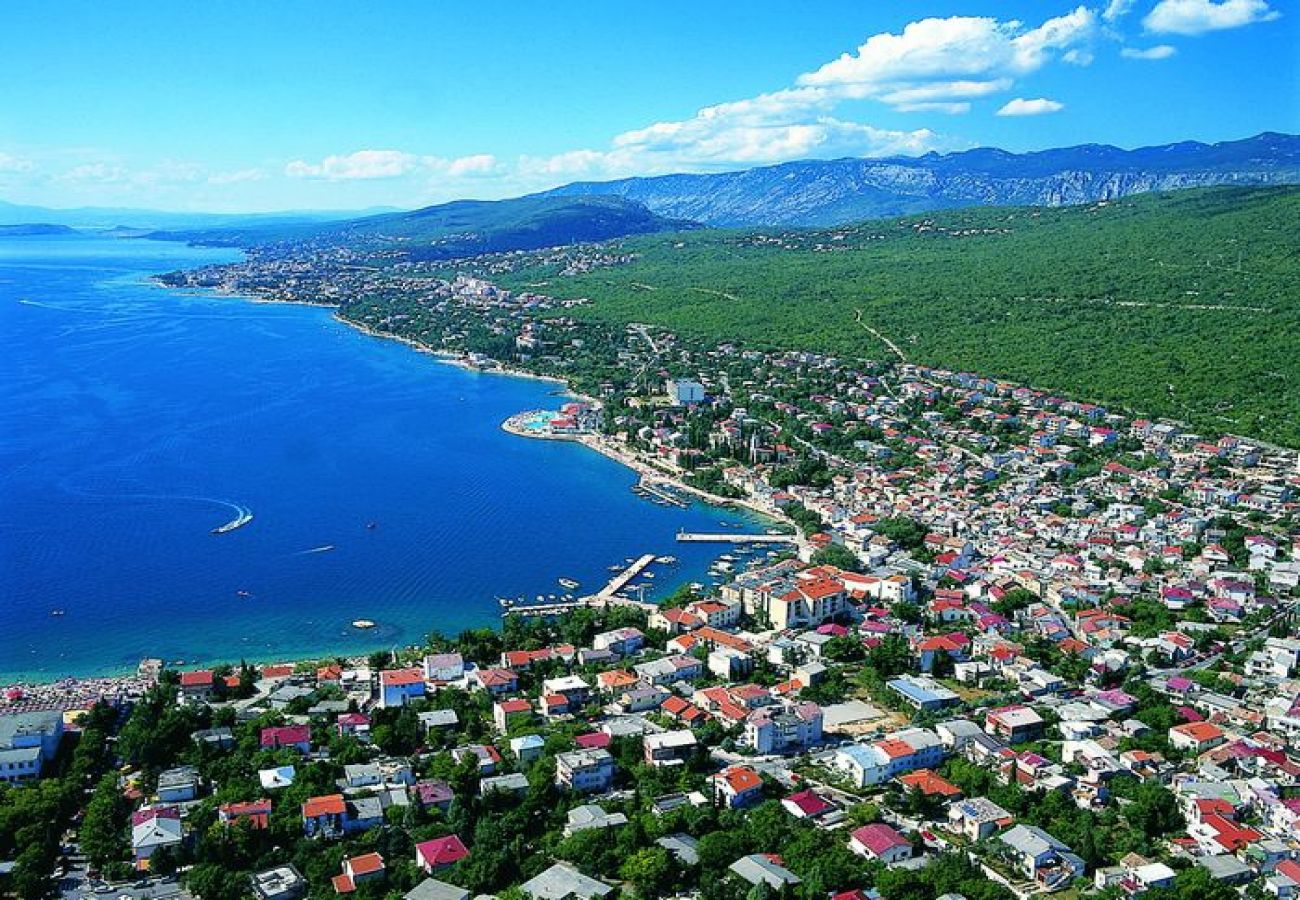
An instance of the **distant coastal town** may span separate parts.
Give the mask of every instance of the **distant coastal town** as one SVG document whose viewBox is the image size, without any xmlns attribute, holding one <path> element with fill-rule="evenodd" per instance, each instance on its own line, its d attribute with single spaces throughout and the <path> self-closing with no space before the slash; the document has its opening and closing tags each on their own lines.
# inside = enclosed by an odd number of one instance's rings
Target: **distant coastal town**
<svg viewBox="0 0 1300 900">
<path fill-rule="evenodd" d="M 1290 897 L 1300 890 L 1300 641 L 1293 637 L 1300 588 L 1297 453 L 1230 435 L 1212 435 L 997 379 L 916 365 L 881 334 L 881 360 L 847 360 L 801 350 L 709 345 L 663 328 L 573 316 L 575 301 L 501 288 L 487 275 L 541 262 L 566 272 L 621 263 L 604 248 L 580 248 L 464 260 L 456 273 L 414 262 L 363 268 L 328 251 L 302 258 L 254 253 L 242 263 L 164 276 L 164 283 L 288 301 L 337 302 L 340 319 L 482 369 L 562 379 L 574 393 L 551 410 L 521 411 L 502 425 L 515 435 L 578 441 L 638 469 L 647 498 L 669 504 L 691 495 L 748 506 L 781 527 L 678 538 L 724 542 L 717 585 L 685 584 L 657 605 L 640 602 L 626 585 L 657 558 L 628 559 L 602 590 L 547 608 L 507 610 L 502 624 L 360 657 L 182 670 L 148 660 L 135 678 L 9 686 L 0 705 L 0 781 L 28 784 L 16 820 L 49 823 L 1 875 L 20 896 L 144 887 L 197 897 L 611 897 L 1021 897 Z M 15 848 L 13 827 L 0 820 L 0 859 Z"/>
</svg>

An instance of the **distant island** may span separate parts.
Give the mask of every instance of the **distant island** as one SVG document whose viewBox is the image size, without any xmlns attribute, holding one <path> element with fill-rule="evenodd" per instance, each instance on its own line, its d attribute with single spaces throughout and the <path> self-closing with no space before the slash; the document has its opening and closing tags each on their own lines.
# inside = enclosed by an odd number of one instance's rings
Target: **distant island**
<svg viewBox="0 0 1300 900">
<path fill-rule="evenodd" d="M 52 236 L 78 234 L 77 230 L 69 226 L 49 223 L 29 223 L 25 224 L 0 225 L 0 237 L 37 236 Z"/>
</svg>

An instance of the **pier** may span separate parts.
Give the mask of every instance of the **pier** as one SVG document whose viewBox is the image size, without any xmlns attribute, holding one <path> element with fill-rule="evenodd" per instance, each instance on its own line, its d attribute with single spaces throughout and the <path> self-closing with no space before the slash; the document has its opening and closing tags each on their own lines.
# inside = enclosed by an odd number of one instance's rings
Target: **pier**
<svg viewBox="0 0 1300 900">
<path fill-rule="evenodd" d="M 680 508 L 686 508 L 690 505 L 686 500 L 661 488 L 654 482 L 642 478 L 637 486 L 652 498 Z"/>
<path fill-rule="evenodd" d="M 798 543 L 798 536 L 793 534 L 757 534 L 691 533 L 682 531 L 677 534 L 676 538 L 678 542 L 689 543 L 720 543 L 743 544 L 781 544 L 794 545 Z"/>
<path fill-rule="evenodd" d="M 616 595 L 654 562 L 656 558 L 656 554 L 647 554 L 642 556 L 608 582 L 606 586 L 596 594 L 589 598 L 584 598 L 592 601 L 605 602 L 615 599 Z"/>
<path fill-rule="evenodd" d="M 657 560 L 657 554 L 647 554 L 640 557 L 616 575 L 598 593 L 577 599 L 511 606 L 504 611 L 503 616 L 545 617 L 559 615 L 585 607 L 601 607 L 615 605 L 635 606 L 651 613 L 657 608 L 656 604 L 632 599 L 618 595 L 626 586 Z"/>
</svg>

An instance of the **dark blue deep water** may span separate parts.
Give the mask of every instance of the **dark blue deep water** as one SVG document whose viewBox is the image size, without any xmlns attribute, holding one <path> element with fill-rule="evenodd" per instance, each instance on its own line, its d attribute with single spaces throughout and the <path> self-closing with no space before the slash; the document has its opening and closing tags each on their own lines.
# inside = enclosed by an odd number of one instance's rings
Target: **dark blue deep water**
<svg viewBox="0 0 1300 900">
<path fill-rule="evenodd" d="M 368 337 L 334 320 L 326 309 L 265 304 L 169 291 L 147 282 L 150 273 L 235 258 L 233 254 L 160 243 L 82 238 L 25 238 L 0 241 L 0 678 L 109 673 L 133 667 L 145 655 L 195 662 L 289 658 L 327 652 L 353 652 L 417 642 L 433 627 L 446 632 L 499 622 L 498 597 L 557 593 L 561 575 L 593 589 L 608 576 L 607 566 L 642 553 L 675 554 L 682 564 L 658 569 L 657 590 L 703 578 L 717 547 L 676 544 L 677 529 L 715 530 L 743 519 L 741 513 L 699 505 L 686 510 L 656 506 L 631 494 L 635 473 L 578 445 L 513 438 L 498 427 L 513 412 L 562 403 L 548 382 L 467 372 L 390 341 Z M 251 524 L 225 535 L 209 533 L 244 509 L 252 512 Z M 349 626 L 362 617 L 380 625 L 367 633 Z"/>
</svg>

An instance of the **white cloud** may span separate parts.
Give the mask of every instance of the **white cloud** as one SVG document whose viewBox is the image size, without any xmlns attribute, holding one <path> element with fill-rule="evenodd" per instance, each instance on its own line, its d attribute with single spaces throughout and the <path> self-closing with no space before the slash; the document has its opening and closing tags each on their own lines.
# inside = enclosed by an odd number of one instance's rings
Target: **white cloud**
<svg viewBox="0 0 1300 900">
<path fill-rule="evenodd" d="M 498 165 L 496 157 L 490 154 L 478 154 L 459 158 L 449 161 L 445 166 L 447 174 L 455 177 L 467 175 L 484 174 L 490 173 L 496 169 Z"/>
<path fill-rule="evenodd" d="M 478 175 L 492 172 L 497 166 L 496 158 L 489 154 L 480 154 L 451 159 L 434 156 L 423 156 L 396 150 L 360 150 L 344 155 L 329 155 L 317 164 L 295 159 L 285 166 L 285 174 L 291 177 L 341 181 L 397 178 L 423 172 L 449 175 L 455 177 Z"/>
<path fill-rule="evenodd" d="M 1123 47 L 1120 52 L 1122 57 L 1130 59 L 1145 60 L 1162 60 L 1174 56 L 1177 52 L 1175 46 L 1164 44 L 1144 48 Z"/>
<path fill-rule="evenodd" d="M 19 157 L 6 153 L 0 152 L 0 173 L 22 173 L 31 171 L 35 168 L 35 164 L 31 160 Z"/>
<path fill-rule="evenodd" d="M 360 150 L 344 155 L 333 155 L 325 157 L 320 163 L 309 163 L 302 160 L 294 160 L 285 167 L 285 174 L 291 177 L 308 178 L 319 178 L 329 180 L 352 180 L 392 178 L 410 174 L 420 166 L 420 156 L 395 150 Z"/>
<path fill-rule="evenodd" d="M 264 180 L 267 176 L 263 170 L 256 168 L 247 169 L 225 172 L 217 172 L 207 175 L 207 183 L 217 185 L 224 185 L 244 183 Z"/>
<path fill-rule="evenodd" d="M 1111 0 L 1102 14 L 1102 18 L 1108 23 L 1112 23 L 1126 16 L 1131 10 L 1134 4 L 1134 0 Z"/>
<path fill-rule="evenodd" d="M 1148 32 L 1195 35 L 1218 30 L 1232 29 L 1259 22 L 1271 21 L 1280 17 L 1280 13 L 1272 9 L 1265 0 L 1186 0 L 1160 0 L 1142 21 Z"/>
<path fill-rule="evenodd" d="M 130 180 L 130 173 L 122 166 L 100 162 L 80 164 L 56 176 L 56 180 L 78 182 L 119 183 Z"/>
<path fill-rule="evenodd" d="M 1057 112 L 1064 108 L 1064 104 L 1050 99 L 1042 98 L 1033 99 L 1015 98 L 1008 102 L 997 111 L 996 115 L 1004 117 L 1016 117 L 1035 116 Z"/>
</svg>

